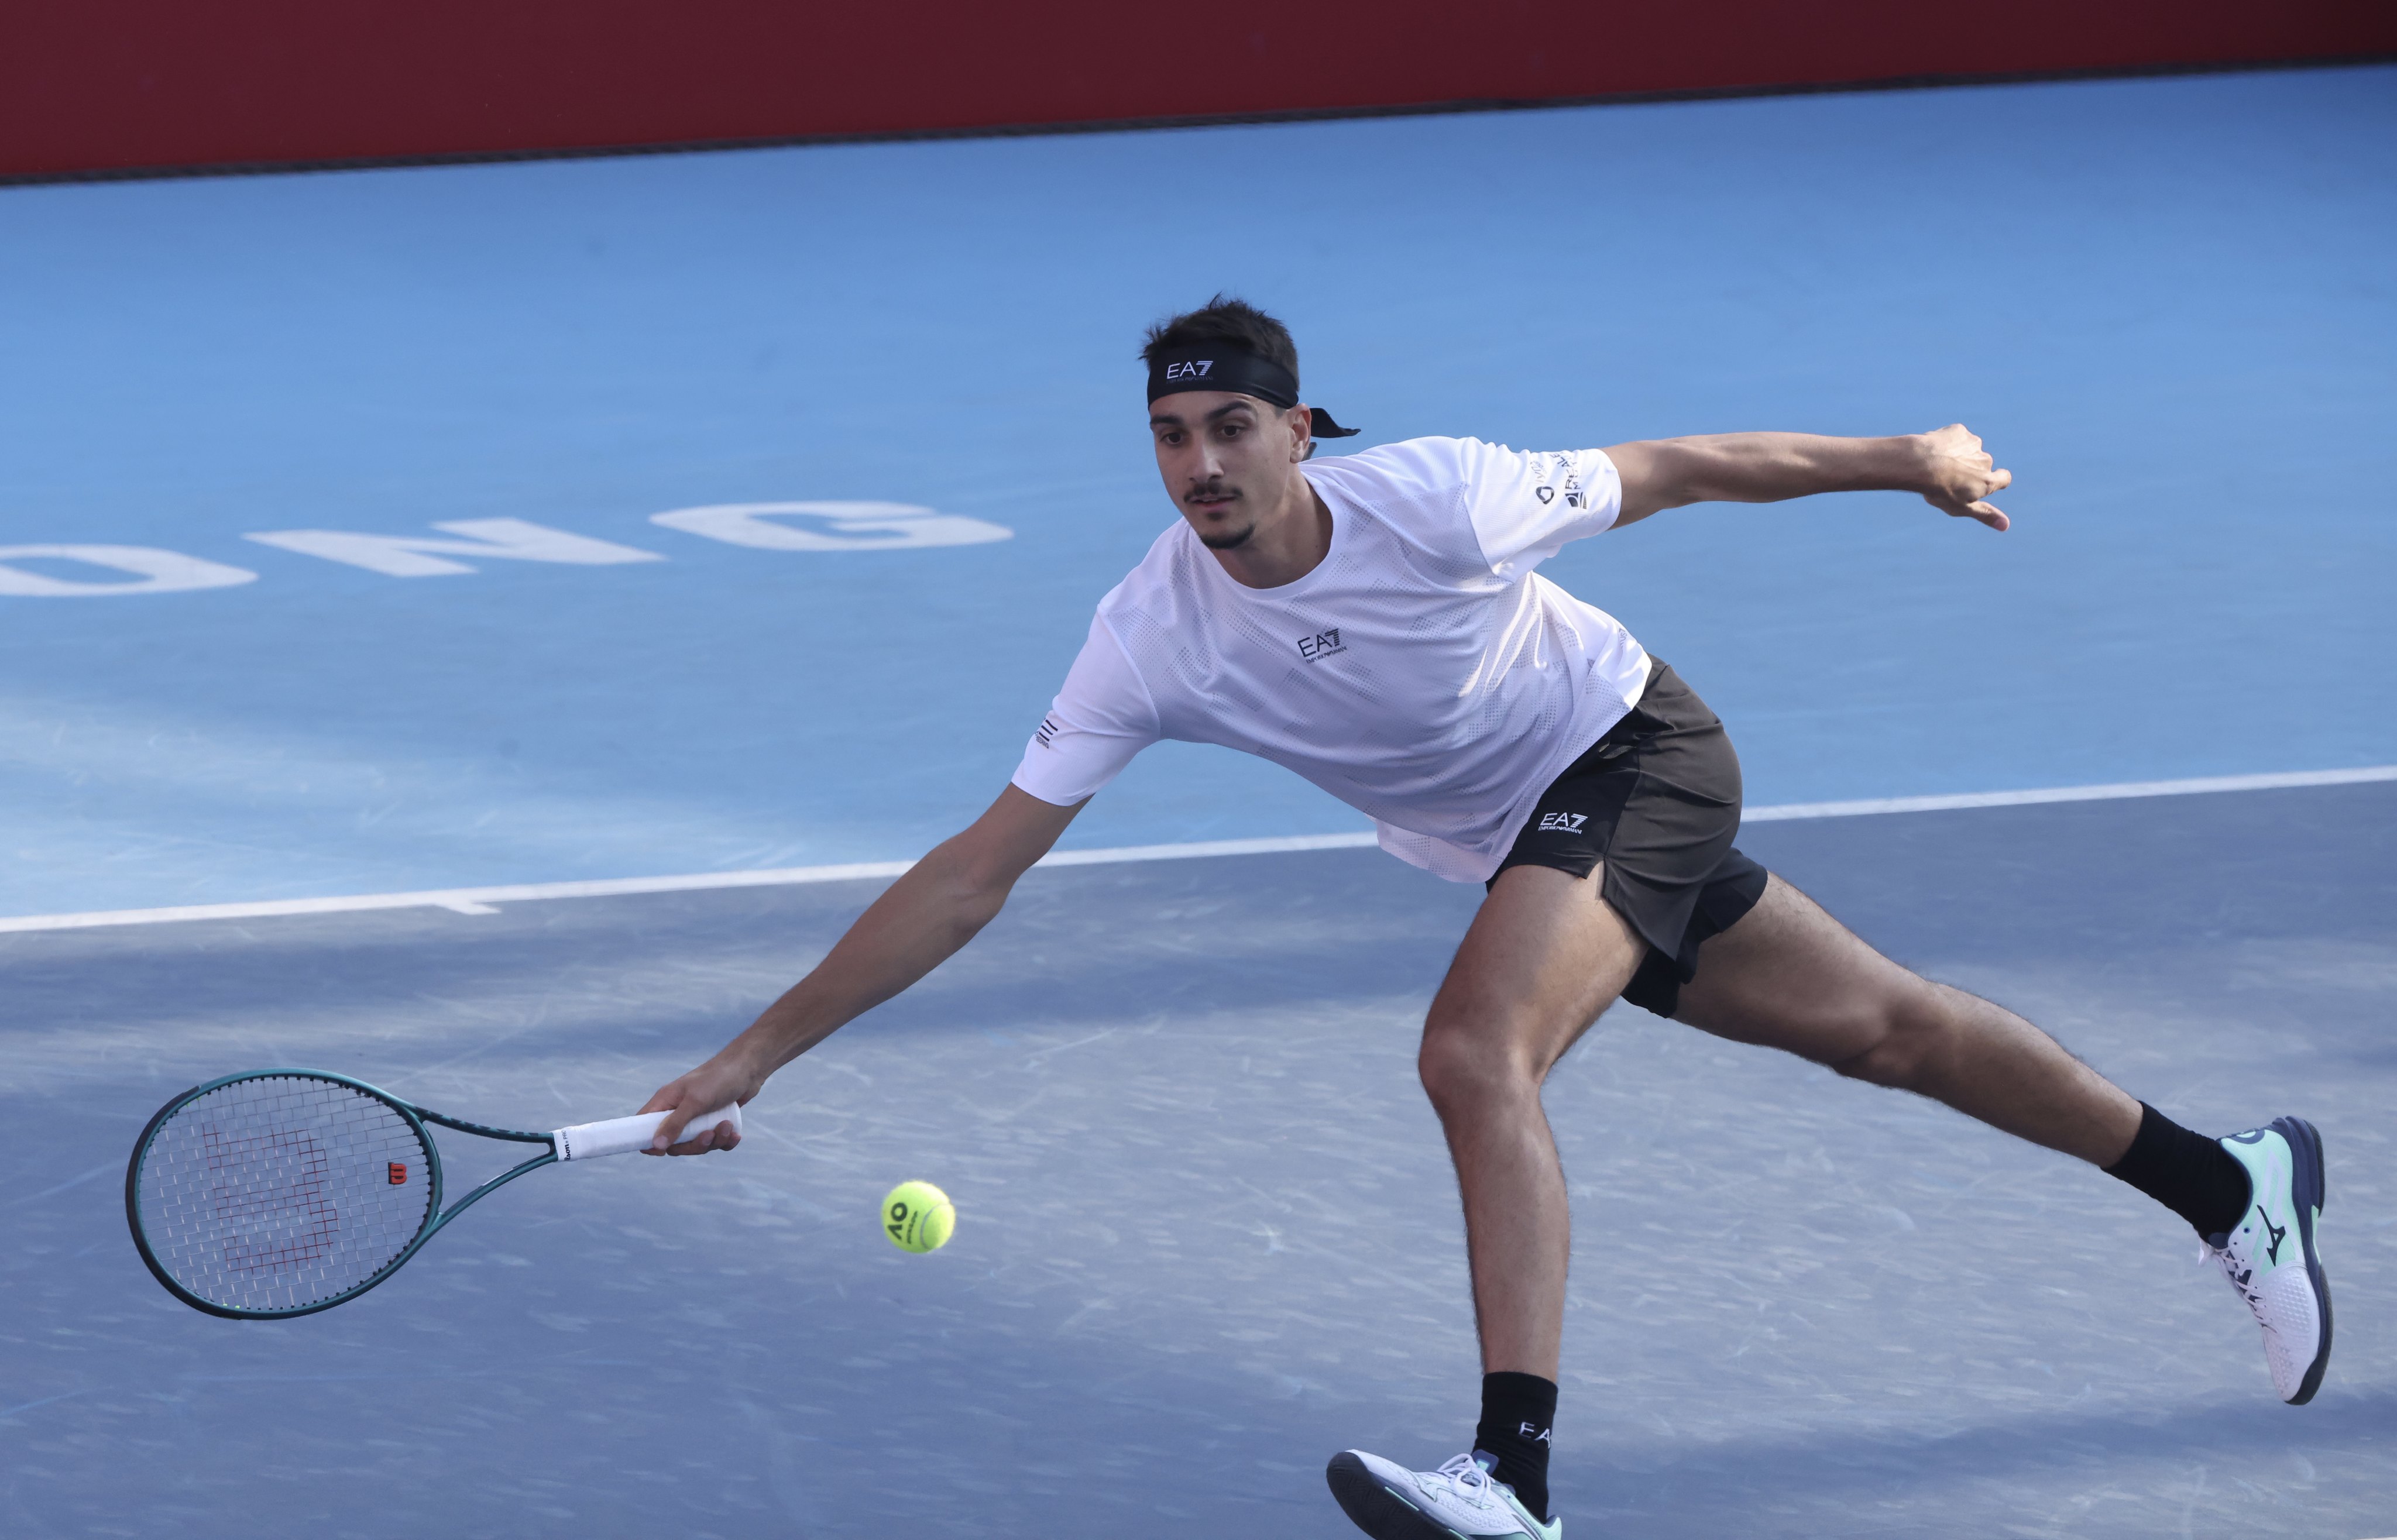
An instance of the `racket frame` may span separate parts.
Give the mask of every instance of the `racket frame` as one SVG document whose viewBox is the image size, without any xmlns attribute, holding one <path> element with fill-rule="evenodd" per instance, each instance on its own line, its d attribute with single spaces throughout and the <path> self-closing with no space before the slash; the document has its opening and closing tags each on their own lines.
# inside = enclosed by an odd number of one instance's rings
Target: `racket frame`
<svg viewBox="0 0 2397 1540">
<path fill-rule="evenodd" d="M 216 1317 L 239 1319 L 277 1319 L 313 1314 L 355 1299 L 393 1275 L 452 1219 L 502 1185 L 559 1158 L 552 1134 L 491 1127 L 451 1117 L 412 1105 L 364 1081 L 332 1072 L 295 1067 L 277 1067 L 227 1075 L 191 1088 L 164 1105 L 143 1129 L 127 1166 L 126 1199 L 128 1225 L 141 1258 L 161 1285 L 184 1304 Z M 140 1209 L 140 1177 L 154 1138 L 169 1118 L 195 1100 L 226 1085 L 277 1077 L 333 1082 L 368 1095 L 396 1112 L 410 1127 L 426 1153 L 426 1179 L 430 1188 L 425 1220 L 410 1242 L 366 1280 L 328 1298 L 298 1306 L 263 1310 L 227 1306 L 196 1295 L 173 1278 L 153 1252 L 142 1225 Z M 495 1140 L 542 1145 L 543 1152 L 482 1183 L 444 1212 L 440 1154 L 426 1127 L 428 1123 Z"/>
</svg>

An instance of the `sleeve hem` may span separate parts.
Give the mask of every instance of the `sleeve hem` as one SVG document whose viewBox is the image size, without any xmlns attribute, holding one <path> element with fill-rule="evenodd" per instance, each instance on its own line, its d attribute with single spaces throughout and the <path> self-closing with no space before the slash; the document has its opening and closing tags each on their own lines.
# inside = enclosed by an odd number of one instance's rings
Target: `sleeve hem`
<svg viewBox="0 0 2397 1540">
<path fill-rule="evenodd" d="M 1623 489 L 1619 468 L 1603 449 L 1594 449 L 1588 451 L 1606 466 L 1611 489 L 1610 505 L 1605 523 L 1590 533 L 1594 535 L 1605 533 L 1617 526 L 1623 508 Z"/>
<path fill-rule="evenodd" d="M 1096 792 L 1087 794 L 1081 797 L 1064 799 L 1057 796 L 1050 795 L 1024 783 L 1023 777 L 1024 771 L 1020 767 L 1016 773 L 1011 777 L 1009 784 L 1039 801 L 1058 808 L 1070 808 L 1088 801 Z"/>
</svg>

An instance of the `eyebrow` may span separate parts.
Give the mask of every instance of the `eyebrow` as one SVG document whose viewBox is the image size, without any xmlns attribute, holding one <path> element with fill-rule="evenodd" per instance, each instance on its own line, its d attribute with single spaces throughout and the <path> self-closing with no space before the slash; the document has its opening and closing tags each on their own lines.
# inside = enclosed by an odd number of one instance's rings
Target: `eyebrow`
<svg viewBox="0 0 2397 1540">
<path fill-rule="evenodd" d="M 1237 410 L 1255 410 L 1253 404 L 1245 399 L 1239 399 L 1225 404 L 1206 414 L 1205 421 L 1212 422 Z M 1151 415 L 1150 422 L 1153 426 L 1162 425 L 1185 426 L 1185 422 L 1180 415 L 1157 413 Z"/>
</svg>

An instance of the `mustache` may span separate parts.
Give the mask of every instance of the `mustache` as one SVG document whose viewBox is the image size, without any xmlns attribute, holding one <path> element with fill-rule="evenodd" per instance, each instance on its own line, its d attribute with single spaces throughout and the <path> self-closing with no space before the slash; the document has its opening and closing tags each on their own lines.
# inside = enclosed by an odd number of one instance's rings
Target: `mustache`
<svg viewBox="0 0 2397 1540">
<path fill-rule="evenodd" d="M 1228 501 L 1238 501 L 1244 496 L 1237 488 L 1226 486 L 1219 480 L 1212 480 L 1204 485 L 1194 487 L 1184 494 L 1182 501 L 1191 503 L 1203 497 L 1212 497 L 1223 498 Z"/>
</svg>

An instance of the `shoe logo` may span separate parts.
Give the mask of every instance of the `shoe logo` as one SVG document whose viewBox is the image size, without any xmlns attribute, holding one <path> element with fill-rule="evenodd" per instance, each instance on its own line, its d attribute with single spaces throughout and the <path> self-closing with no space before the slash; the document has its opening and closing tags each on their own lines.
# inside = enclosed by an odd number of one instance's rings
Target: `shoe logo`
<svg viewBox="0 0 2397 1540">
<path fill-rule="evenodd" d="M 2227 1136 L 2225 1142 L 2251 1145 L 2260 1144 L 2269 1130 L 2258 1129 Z"/>
<path fill-rule="evenodd" d="M 1587 815 L 1579 813 L 1551 812 L 1543 815 L 1537 826 L 1539 832 L 1554 832 L 1575 833 L 1581 832 L 1587 821 Z"/>
<path fill-rule="evenodd" d="M 2265 1229 L 2270 1233 L 2271 1240 L 2268 1254 L 2270 1260 L 2277 1265 L 2279 1250 L 2286 1232 L 2286 1227 L 2273 1225 L 2262 1207 L 2257 1205 L 2257 1215 Z"/>
</svg>

